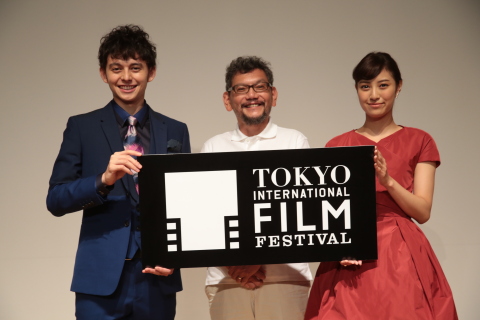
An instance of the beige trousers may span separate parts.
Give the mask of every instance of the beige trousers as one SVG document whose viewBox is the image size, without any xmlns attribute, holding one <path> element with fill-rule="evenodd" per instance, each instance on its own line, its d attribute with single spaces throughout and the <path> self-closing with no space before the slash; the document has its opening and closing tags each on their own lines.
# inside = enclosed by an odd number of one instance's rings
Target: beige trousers
<svg viewBox="0 0 480 320">
<path fill-rule="evenodd" d="M 310 281 L 300 281 L 298 282 L 288 282 L 268 283 L 257 289 L 253 290 L 246 289 L 235 284 L 225 285 L 214 285 L 206 286 L 205 291 L 210 304 L 210 314 L 212 320 L 303 320 L 310 286 Z"/>
</svg>

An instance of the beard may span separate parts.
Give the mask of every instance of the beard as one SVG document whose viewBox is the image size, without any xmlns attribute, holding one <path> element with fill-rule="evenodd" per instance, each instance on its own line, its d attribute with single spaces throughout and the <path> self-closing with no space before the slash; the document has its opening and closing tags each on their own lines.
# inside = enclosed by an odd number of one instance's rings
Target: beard
<svg viewBox="0 0 480 320">
<path fill-rule="evenodd" d="M 257 117 L 249 117 L 242 113 L 242 119 L 246 125 L 257 125 L 262 123 L 268 118 L 268 114 L 264 111 L 265 112 L 261 115 Z"/>
</svg>

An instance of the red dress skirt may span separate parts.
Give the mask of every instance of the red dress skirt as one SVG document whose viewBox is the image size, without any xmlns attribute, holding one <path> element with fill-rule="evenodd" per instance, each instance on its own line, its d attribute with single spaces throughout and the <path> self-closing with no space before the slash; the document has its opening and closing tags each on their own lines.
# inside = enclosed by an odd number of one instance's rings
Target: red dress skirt
<svg viewBox="0 0 480 320">
<path fill-rule="evenodd" d="M 362 266 L 343 267 L 337 262 L 322 262 L 317 271 L 308 302 L 305 320 L 367 319 L 371 320 L 398 319 L 447 320 L 458 319 L 450 287 L 430 244 L 422 231 L 398 206 L 385 189 L 377 183 L 377 225 L 378 261 L 364 261 Z M 353 131 L 348 132 L 331 140 L 326 146 L 376 145 L 386 159 L 390 175 L 410 192 L 413 188 L 413 173 L 417 162 L 433 161 L 439 164 L 440 160 L 436 146 L 432 138 L 426 133 L 417 129 L 405 127 L 377 143 Z"/>
</svg>

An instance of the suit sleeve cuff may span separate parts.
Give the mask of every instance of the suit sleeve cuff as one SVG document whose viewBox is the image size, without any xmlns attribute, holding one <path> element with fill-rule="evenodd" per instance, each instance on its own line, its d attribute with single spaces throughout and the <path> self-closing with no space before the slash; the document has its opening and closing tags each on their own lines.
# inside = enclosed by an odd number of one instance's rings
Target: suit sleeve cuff
<svg viewBox="0 0 480 320">
<path fill-rule="evenodd" d="M 114 187 L 114 185 L 109 186 L 104 184 L 101 180 L 102 174 L 98 174 L 96 178 L 95 183 L 96 190 L 97 194 L 98 194 L 104 198 L 107 196 Z"/>
</svg>

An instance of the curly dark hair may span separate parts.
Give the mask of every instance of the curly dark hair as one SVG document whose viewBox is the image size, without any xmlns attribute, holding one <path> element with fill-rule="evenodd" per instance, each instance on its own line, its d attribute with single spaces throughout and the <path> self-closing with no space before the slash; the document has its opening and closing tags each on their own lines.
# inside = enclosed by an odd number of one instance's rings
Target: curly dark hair
<svg viewBox="0 0 480 320">
<path fill-rule="evenodd" d="M 269 83 L 272 85 L 274 80 L 272 71 L 270 68 L 270 63 L 257 56 L 241 56 L 231 61 L 231 63 L 227 66 L 225 78 L 227 92 L 232 85 L 232 81 L 234 76 L 238 73 L 242 73 L 242 74 L 250 72 L 255 69 L 259 69 L 265 72 Z"/>
<path fill-rule="evenodd" d="M 390 72 L 395 80 L 397 87 L 402 80 L 401 74 L 398 66 L 396 62 L 388 53 L 382 52 L 370 52 L 360 61 L 354 69 L 352 74 L 356 86 L 360 80 L 371 80 L 378 76 L 384 69 Z"/>
<path fill-rule="evenodd" d="M 99 64 L 102 69 L 106 70 L 108 57 L 119 59 L 127 60 L 131 58 L 144 60 L 150 70 L 156 67 L 156 46 L 149 39 L 149 35 L 139 26 L 130 24 L 115 27 L 107 34 L 101 38 L 98 56 Z"/>
</svg>

